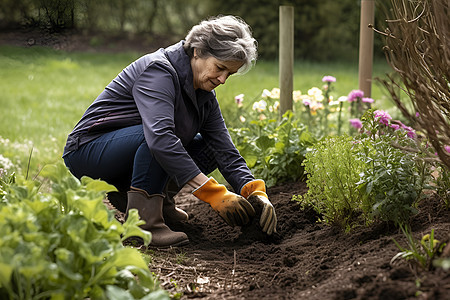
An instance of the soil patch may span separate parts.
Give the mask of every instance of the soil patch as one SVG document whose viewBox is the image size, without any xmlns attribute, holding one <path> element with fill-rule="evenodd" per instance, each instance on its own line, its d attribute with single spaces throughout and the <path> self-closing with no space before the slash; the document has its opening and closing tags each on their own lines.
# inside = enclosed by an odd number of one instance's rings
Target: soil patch
<svg viewBox="0 0 450 300">
<path fill-rule="evenodd" d="M 231 228 L 206 204 L 188 197 L 178 197 L 177 204 L 189 213 L 191 219 L 183 224 L 171 225 L 172 229 L 186 232 L 190 240 L 190 245 L 178 249 L 150 250 L 154 258 L 149 268 L 157 274 L 163 287 L 173 295 L 182 295 L 181 299 L 363 299 L 450 299 L 450 271 L 435 269 L 428 271 L 418 270 L 401 258 L 390 264 L 391 259 L 399 252 L 392 239 L 406 247 L 406 240 L 401 232 L 393 226 L 381 224 L 358 228 L 350 233 L 345 233 L 338 229 L 317 222 L 317 215 L 312 211 L 301 211 L 295 201 L 291 201 L 292 195 L 307 192 L 306 183 L 300 182 L 275 187 L 268 190 L 268 194 L 276 209 L 278 220 L 278 235 L 269 238 L 261 232 L 256 224 L 243 228 Z M 450 211 L 443 209 L 439 199 L 432 197 L 421 202 L 420 213 L 412 219 L 413 235 L 418 239 L 435 228 L 435 237 L 442 242 L 450 238 Z"/>
</svg>

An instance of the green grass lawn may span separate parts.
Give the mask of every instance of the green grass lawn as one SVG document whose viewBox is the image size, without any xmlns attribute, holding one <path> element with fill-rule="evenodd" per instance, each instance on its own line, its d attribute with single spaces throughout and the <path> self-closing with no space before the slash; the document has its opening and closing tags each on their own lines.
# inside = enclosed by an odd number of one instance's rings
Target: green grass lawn
<svg viewBox="0 0 450 300">
<path fill-rule="evenodd" d="M 114 77 L 126 66 L 142 54 L 136 53 L 104 54 L 100 53 L 69 53 L 39 47 L 25 48 L 0 46 L 0 105 L 1 109 L 0 128 L 0 156 L 10 159 L 19 171 L 27 169 L 28 157 L 33 148 L 30 172 L 36 174 L 44 164 L 54 162 L 60 159 L 66 137 L 88 106 Z M 278 86 L 278 62 L 259 61 L 250 72 L 241 76 L 231 76 L 227 84 L 216 89 L 225 119 L 230 120 L 229 124 L 237 124 L 233 120 L 236 116 L 234 97 L 239 94 L 244 93 L 246 101 L 257 100 L 263 89 L 271 89 Z M 353 89 L 358 89 L 358 65 L 342 63 L 318 63 L 300 62 L 295 65 L 294 89 L 307 93 L 308 88 L 322 86 L 321 78 L 325 75 L 331 75 L 337 78 L 334 93 L 335 97 L 346 95 Z M 380 107 L 390 105 L 379 88 L 374 84 L 372 98 L 382 101 Z M 374 67 L 374 76 L 381 76 L 390 70 L 385 62 L 377 62 Z"/>
</svg>

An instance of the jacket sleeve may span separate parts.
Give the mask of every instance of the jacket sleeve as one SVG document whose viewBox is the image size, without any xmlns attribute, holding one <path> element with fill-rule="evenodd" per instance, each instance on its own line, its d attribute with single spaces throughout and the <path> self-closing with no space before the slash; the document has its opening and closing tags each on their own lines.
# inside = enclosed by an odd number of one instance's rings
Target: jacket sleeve
<svg viewBox="0 0 450 300">
<path fill-rule="evenodd" d="M 174 110 L 174 105 L 177 93 L 181 92 L 175 70 L 171 70 L 169 66 L 165 66 L 157 64 L 152 64 L 142 73 L 136 81 L 132 89 L 132 93 L 142 119 L 144 133 L 146 141 L 151 152 L 161 166 L 178 185 L 182 185 L 200 173 L 200 170 L 184 148 L 180 139 L 175 135 Z"/>
<path fill-rule="evenodd" d="M 201 132 L 202 136 L 208 145 L 213 148 L 218 167 L 224 177 L 237 193 L 247 183 L 255 179 L 248 167 L 243 157 L 242 157 L 232 141 L 228 130 L 226 127 L 217 99 L 215 98 L 211 102 L 211 110 L 209 115 L 202 127 Z"/>
</svg>

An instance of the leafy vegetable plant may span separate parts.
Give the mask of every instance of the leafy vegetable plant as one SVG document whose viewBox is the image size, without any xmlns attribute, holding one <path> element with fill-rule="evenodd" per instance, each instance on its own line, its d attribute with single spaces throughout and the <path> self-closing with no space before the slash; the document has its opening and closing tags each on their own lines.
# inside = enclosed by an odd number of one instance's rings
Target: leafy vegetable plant
<svg viewBox="0 0 450 300">
<path fill-rule="evenodd" d="M 159 289 L 157 283 L 150 272 L 147 263 L 136 249 L 123 246 L 122 242 L 130 236 L 138 236 L 148 244 L 151 237 L 150 233 L 141 230 L 138 226 L 142 224 L 136 211 L 131 211 L 127 220 L 123 225 L 114 218 L 114 214 L 103 204 L 104 192 L 116 189 L 104 182 L 84 177 L 80 182 L 69 173 L 64 165 L 60 164 L 46 166 L 40 174 L 51 183 L 50 189 L 40 182 L 3 176 L 0 182 L 0 298 L 17 299 L 117 299 L 114 295 L 124 295 L 119 299 L 168 299 L 167 294 Z M 49 191 L 42 191 L 46 187 Z"/>
</svg>

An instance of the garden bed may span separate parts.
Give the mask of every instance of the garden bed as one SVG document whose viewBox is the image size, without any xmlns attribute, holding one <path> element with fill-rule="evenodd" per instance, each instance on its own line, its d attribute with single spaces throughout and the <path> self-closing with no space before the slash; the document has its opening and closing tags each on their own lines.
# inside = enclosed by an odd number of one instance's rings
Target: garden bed
<svg viewBox="0 0 450 300">
<path fill-rule="evenodd" d="M 398 259 L 391 264 L 391 259 L 400 251 L 394 243 L 393 238 L 406 248 L 406 239 L 399 229 L 386 223 L 357 228 L 350 233 L 317 222 L 317 215 L 312 211 L 301 211 L 296 202 L 291 201 L 292 195 L 307 192 L 306 183 L 300 182 L 271 188 L 268 194 L 276 209 L 278 220 L 278 235 L 271 238 L 265 236 L 253 225 L 244 229 L 228 227 L 207 204 L 191 199 L 178 199 L 178 204 L 190 214 L 190 220 L 183 225 L 171 226 L 176 230 L 183 230 L 189 236 L 190 244 L 183 248 L 164 250 L 148 250 L 154 258 L 149 267 L 158 276 L 163 288 L 169 291 L 173 296 L 186 299 L 362 299 L 447 299 L 450 292 L 450 272 L 439 268 L 428 271 L 414 270 L 406 260 Z M 437 240 L 444 241 L 450 237 L 450 211 L 443 209 L 441 201 L 434 196 L 421 202 L 419 214 L 412 219 L 411 226 L 415 238 L 419 239 L 434 228 Z"/>
</svg>

